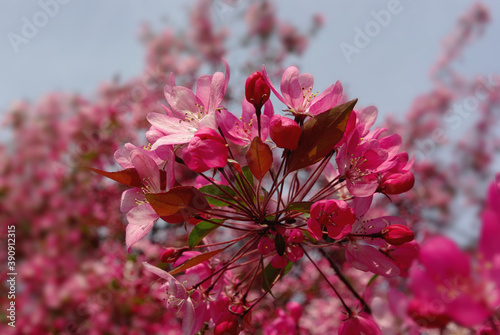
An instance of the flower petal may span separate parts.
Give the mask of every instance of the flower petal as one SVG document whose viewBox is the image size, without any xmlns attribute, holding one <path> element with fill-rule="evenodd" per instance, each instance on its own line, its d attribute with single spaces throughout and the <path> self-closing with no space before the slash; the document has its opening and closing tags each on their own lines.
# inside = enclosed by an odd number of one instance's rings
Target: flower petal
<svg viewBox="0 0 500 335">
<path fill-rule="evenodd" d="M 155 222 L 159 217 L 152 207 L 148 204 L 144 204 L 136 207 L 130 210 L 127 216 L 128 225 L 126 227 L 126 246 L 128 251 L 130 251 L 131 246 L 150 232 Z"/>
</svg>

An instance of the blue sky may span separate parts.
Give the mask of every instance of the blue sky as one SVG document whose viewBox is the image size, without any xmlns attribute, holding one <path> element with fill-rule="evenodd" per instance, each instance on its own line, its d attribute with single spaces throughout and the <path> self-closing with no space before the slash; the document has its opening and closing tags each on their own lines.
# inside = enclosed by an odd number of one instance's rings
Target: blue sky
<svg viewBox="0 0 500 335">
<path fill-rule="evenodd" d="M 98 0 L 65 0 L 48 20 L 26 44 L 19 44 L 17 54 L 9 38 L 9 33 L 22 35 L 23 17 L 31 21 L 42 10 L 43 4 L 61 0 L 21 1 L 8 0 L 3 3 L 3 9 L 0 13 L 0 107 L 3 111 L 13 99 L 25 98 L 35 100 L 45 93 L 56 90 L 82 93 L 91 97 L 100 82 L 119 74 L 126 79 L 140 73 L 143 66 L 143 50 L 136 38 L 140 22 L 151 22 L 157 28 L 164 26 L 185 26 L 185 12 L 193 1 L 169 1 L 167 6 L 164 1 Z M 388 10 L 391 1 L 368 0 L 358 1 L 314 1 L 282 0 L 277 2 L 280 17 L 290 20 L 300 26 L 308 26 L 310 15 L 319 12 L 326 16 L 326 26 L 312 42 L 304 58 L 300 60 L 301 70 L 316 75 L 315 89 L 320 90 L 340 79 L 352 97 L 359 97 L 361 105 L 376 104 L 382 112 L 401 112 L 407 109 L 413 97 L 429 89 L 428 69 L 437 57 L 441 40 L 452 28 L 458 17 L 473 1 L 433 1 L 399 0 L 399 13 L 391 15 L 390 20 L 359 54 L 353 54 L 349 64 L 340 49 L 342 41 L 353 45 L 356 27 L 362 29 L 374 19 L 372 11 Z M 498 1 L 491 0 L 483 2 L 491 8 L 493 20 L 484 37 L 468 50 L 460 64 L 466 73 L 481 74 L 500 73 L 500 51 L 498 44 L 500 5 Z M 249 1 L 239 0 L 234 10 L 225 11 L 219 18 L 233 25 L 241 21 L 237 13 Z M 214 12 L 218 11 L 222 0 L 214 0 Z"/>
</svg>

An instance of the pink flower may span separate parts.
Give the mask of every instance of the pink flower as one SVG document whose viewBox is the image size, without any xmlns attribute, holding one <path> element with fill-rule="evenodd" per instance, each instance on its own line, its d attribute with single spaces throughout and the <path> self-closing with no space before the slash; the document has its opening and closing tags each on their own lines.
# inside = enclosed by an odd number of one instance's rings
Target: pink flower
<svg viewBox="0 0 500 335">
<path fill-rule="evenodd" d="M 254 137 L 258 136 L 258 124 L 255 107 L 245 99 L 242 104 L 242 117 L 238 118 L 233 114 L 226 110 L 222 110 L 217 113 L 217 121 L 226 139 L 235 144 L 243 146 L 249 145 Z M 261 140 L 264 141 L 267 139 L 269 132 L 269 123 L 274 114 L 273 106 L 270 99 L 264 104 L 264 112 L 260 115 L 261 123 Z"/>
<path fill-rule="evenodd" d="M 233 305 L 229 300 L 227 296 L 221 296 L 211 304 L 210 309 L 215 326 L 214 331 L 214 335 L 239 335 L 244 326 L 250 324 L 251 320 L 251 312 L 249 312 L 242 318 L 238 314 L 245 312 L 245 307 L 242 305 Z"/>
<path fill-rule="evenodd" d="M 288 314 L 287 314 L 283 309 L 279 308 L 275 311 L 277 315 L 272 322 L 264 327 L 263 332 L 264 335 L 269 335 L 292 334 L 296 334 L 298 328 L 297 324 L 299 320 Z M 295 307 L 296 302 L 289 302 L 286 306 L 287 310 L 290 305 Z M 301 314 L 301 309 L 299 304 L 300 312 Z"/>
<path fill-rule="evenodd" d="M 258 249 L 259 253 L 264 256 L 274 252 L 277 253 L 271 260 L 271 264 L 273 267 L 278 269 L 283 268 L 287 265 L 289 261 L 294 262 L 303 257 L 303 251 L 299 244 L 303 241 L 303 233 L 298 229 L 289 229 L 284 232 L 284 229 L 280 229 L 273 238 L 269 237 L 265 237 L 259 242 Z M 283 254 L 279 256 L 276 246 L 276 236 L 278 233 L 284 241 Z"/>
<path fill-rule="evenodd" d="M 302 130 L 298 124 L 294 120 L 278 115 L 274 115 L 270 122 L 270 135 L 277 147 L 291 150 L 295 150 L 297 148 L 299 140 Z"/>
<path fill-rule="evenodd" d="M 185 286 L 174 277 L 165 271 L 149 264 L 146 262 L 142 262 L 146 270 L 166 280 L 166 282 L 163 287 L 166 288 L 167 293 L 169 296 L 167 303 L 167 307 L 169 311 L 176 314 L 182 312 L 183 316 L 182 321 L 182 335 L 192 335 L 198 332 L 206 321 L 209 319 L 209 315 L 206 302 L 203 299 L 199 291 L 188 291 Z"/>
<path fill-rule="evenodd" d="M 217 126 L 215 112 L 221 103 L 226 92 L 230 74 L 229 68 L 227 62 L 224 62 L 226 67 L 226 77 L 222 72 L 217 72 L 213 75 L 209 75 L 201 76 L 197 82 L 197 91 L 195 95 L 190 89 L 180 86 L 175 86 L 175 79 L 172 73 L 170 77 L 169 82 L 165 87 L 165 96 L 167 101 L 173 110 L 166 109 L 166 114 L 153 113 L 149 113 L 147 117 L 152 126 L 150 130 L 147 134 L 148 138 L 153 144 L 152 149 L 155 150 L 161 146 L 187 143 L 191 140 L 199 128 L 206 127 L 216 130 Z"/>
<path fill-rule="evenodd" d="M 165 166 L 166 170 L 160 170 L 157 162 L 163 163 L 154 152 L 139 148 L 133 148 L 126 145 L 125 149 L 118 150 L 115 156 L 120 164 L 126 168 L 135 168 L 141 180 L 142 186 L 130 189 L 123 192 L 121 200 L 121 211 L 127 214 L 127 218 L 128 224 L 126 228 L 126 246 L 129 251 L 133 244 L 147 235 L 152 230 L 154 223 L 158 220 L 159 216 L 148 202 L 145 195 L 148 193 L 159 193 L 170 189 L 174 184 L 173 162 L 174 162 L 172 149 L 168 152 L 164 152 L 165 156 L 170 156 L 169 163 Z M 165 176 L 165 180 L 162 184 L 162 175 Z"/>
<path fill-rule="evenodd" d="M 308 229 L 311 235 L 318 240 L 322 239 L 323 235 L 323 228 L 326 228 L 328 236 L 333 239 L 340 239 L 346 236 L 351 231 L 355 218 L 354 212 L 345 201 L 333 199 L 335 200 L 322 200 L 314 203 L 311 207 L 310 214 L 310 218 L 307 223 Z"/>
<path fill-rule="evenodd" d="M 352 227 L 351 233 L 348 235 L 349 241 L 346 252 L 346 260 L 356 268 L 363 271 L 369 271 L 387 277 L 404 276 L 409 266 L 418 253 L 418 247 L 415 242 L 410 242 L 399 245 L 388 245 L 386 240 L 383 239 L 383 230 L 394 225 L 398 225 L 405 226 L 405 221 L 401 218 L 393 216 L 385 216 L 373 219 L 368 219 L 364 217 L 370 206 L 372 201 L 372 197 L 355 198 L 353 205 L 356 217 L 356 220 Z"/>
<path fill-rule="evenodd" d="M 345 143 L 340 149 L 336 158 L 337 163 L 340 175 L 346 178 L 347 188 L 351 194 L 357 197 L 367 197 L 373 194 L 377 189 L 379 185 L 378 174 L 386 171 L 393 167 L 396 163 L 394 159 L 401 145 L 401 137 L 397 134 L 378 139 L 383 129 L 376 130 L 363 136 L 364 130 L 364 125 L 360 123 L 347 138 Z"/>
<path fill-rule="evenodd" d="M 418 243 L 414 240 L 400 245 L 391 245 L 386 249 L 386 253 L 389 258 L 396 264 L 400 271 L 399 276 L 407 278 L 409 274 L 409 270 L 413 262 L 418 256 L 420 251 L 420 247 Z"/>
<path fill-rule="evenodd" d="M 388 194 L 400 194 L 409 191 L 414 185 L 415 180 L 414 175 L 410 170 L 413 165 L 414 161 L 413 159 L 409 161 L 408 159 L 408 155 L 405 151 L 395 156 L 395 165 L 390 169 L 381 174 L 380 181 L 380 185 L 378 191 Z"/>
<path fill-rule="evenodd" d="M 284 71 L 281 81 L 281 91 L 282 95 L 275 89 L 264 66 L 262 72 L 265 80 L 271 89 L 281 102 L 287 105 L 289 111 L 295 115 L 316 115 L 334 107 L 342 103 L 344 99 L 342 92 L 343 90 L 340 81 L 329 87 L 319 95 L 313 93 L 314 79 L 312 75 L 307 73 L 299 75 L 299 71 L 295 66 L 290 66 Z"/>
<path fill-rule="evenodd" d="M 443 322 L 450 320 L 467 327 L 478 325 L 485 321 L 491 314 L 487 307 L 486 299 L 488 295 L 482 282 L 474 282 L 469 256 L 458 248 L 454 242 L 445 237 L 438 236 L 428 239 L 422 246 L 418 265 L 414 265 L 410 270 L 410 279 L 409 286 L 413 293 L 414 298 L 410 304 L 410 316 L 419 324 L 427 323 L 429 327 L 436 326 L 442 326 Z M 431 321 L 435 320 L 442 320 L 436 325 Z"/>
<path fill-rule="evenodd" d="M 383 335 L 380 329 L 373 319 L 369 314 L 363 312 L 355 316 L 353 316 L 346 320 L 341 323 L 339 330 L 339 335 L 375 335 Z"/>
<path fill-rule="evenodd" d="M 210 128 L 203 127 L 198 130 L 183 152 L 183 159 L 187 166 L 192 170 L 196 172 L 203 172 L 213 168 L 223 167 L 227 164 L 228 152 L 224 139 L 214 130 Z"/>
</svg>

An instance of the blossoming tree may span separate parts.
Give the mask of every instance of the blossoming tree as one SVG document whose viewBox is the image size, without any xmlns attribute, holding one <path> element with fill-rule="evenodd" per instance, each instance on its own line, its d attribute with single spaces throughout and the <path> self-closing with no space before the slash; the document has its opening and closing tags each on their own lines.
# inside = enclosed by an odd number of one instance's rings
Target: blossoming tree
<svg viewBox="0 0 500 335">
<path fill-rule="evenodd" d="M 208 14 L 212 2 L 199 0 L 191 12 L 189 32 L 178 33 L 168 30 L 156 34 L 144 25 L 141 36 L 146 48 L 146 68 L 142 74 L 124 83 L 114 82 L 101 85 L 95 102 L 78 95 L 52 93 L 35 103 L 15 102 L 7 113 L 6 124 L 12 133 L 11 142 L 0 147 L 0 221 L 17 226 L 20 288 L 17 302 L 25 316 L 5 332 L 15 334 L 336 334 L 453 334 L 462 333 L 497 334 L 500 327 L 497 310 L 499 298 L 497 231 L 500 223 L 500 188 L 495 161 L 498 148 L 498 77 L 493 75 L 484 80 L 466 78 L 453 69 L 453 61 L 459 57 L 467 44 L 479 37 L 490 17 L 482 4 L 473 5 L 444 43 L 443 51 L 431 72 L 436 87 L 417 98 L 403 120 L 389 117 L 375 127 L 378 110 L 348 97 L 340 82 L 332 82 L 322 93 L 314 91 L 314 77 L 295 66 L 284 67 L 288 55 L 301 55 L 306 49 L 308 35 L 278 18 L 272 1 L 256 2 L 243 9 L 248 30 L 242 39 L 250 57 L 242 63 L 246 78 L 233 75 L 240 69 L 229 63 L 228 28 L 214 23 Z M 442 124 L 451 104 L 478 91 L 482 97 L 466 138 L 445 146 L 459 161 L 446 162 L 417 150 L 416 143 Z M 443 228 L 451 229 L 462 213 L 454 198 L 465 198 L 481 227 L 478 248 L 460 249 L 455 242 L 440 233 Z M 309 36 L 322 26 L 322 17 L 315 15 Z"/>
</svg>

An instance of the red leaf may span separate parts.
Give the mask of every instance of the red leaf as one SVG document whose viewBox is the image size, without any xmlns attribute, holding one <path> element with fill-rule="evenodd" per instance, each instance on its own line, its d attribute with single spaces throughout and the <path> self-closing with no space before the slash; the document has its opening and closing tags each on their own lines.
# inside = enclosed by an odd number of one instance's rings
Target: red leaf
<svg viewBox="0 0 500 335">
<path fill-rule="evenodd" d="M 146 198 L 150 204 L 160 217 L 168 217 L 174 215 L 180 215 L 186 220 L 193 215 L 209 207 L 209 205 L 204 195 L 194 187 L 188 186 L 182 186 L 180 187 L 176 187 L 164 193 L 150 193 L 146 194 Z"/>
<path fill-rule="evenodd" d="M 185 262 L 171 271 L 169 272 L 172 276 L 173 275 L 177 274 L 190 268 L 206 261 L 214 256 L 218 254 L 222 251 L 228 247 L 225 247 L 223 248 L 208 252 L 197 255 L 189 259 Z"/>
<path fill-rule="evenodd" d="M 248 163 L 249 168 L 252 173 L 257 179 L 261 180 L 264 176 L 269 170 L 272 164 L 273 160 L 272 152 L 268 145 L 262 142 L 262 140 L 258 137 L 254 137 L 248 150 L 245 156 Z"/>
<path fill-rule="evenodd" d="M 304 123 L 298 145 L 297 149 L 292 152 L 289 159 L 288 168 L 288 173 L 311 165 L 319 161 L 330 153 L 334 149 L 336 145 L 343 137 L 347 124 L 349 118 L 357 99 L 355 99 L 317 115 Z"/>
<path fill-rule="evenodd" d="M 87 168 L 92 171 L 106 177 L 125 185 L 133 187 L 141 187 L 142 183 L 140 178 L 135 168 L 129 168 L 121 171 L 113 172 L 109 172 L 89 167 Z"/>
</svg>

